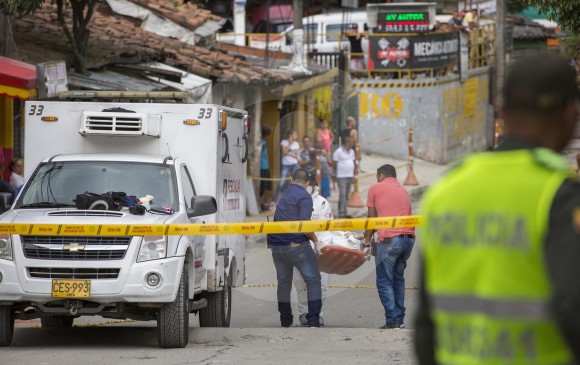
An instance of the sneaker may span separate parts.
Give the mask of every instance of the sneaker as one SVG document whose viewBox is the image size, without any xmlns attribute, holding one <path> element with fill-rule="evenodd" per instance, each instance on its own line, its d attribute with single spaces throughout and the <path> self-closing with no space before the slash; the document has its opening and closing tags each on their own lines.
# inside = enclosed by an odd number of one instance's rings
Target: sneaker
<svg viewBox="0 0 580 365">
<path fill-rule="evenodd" d="M 403 323 L 399 325 L 399 328 L 402 329 L 406 328 L 405 324 Z"/>
<path fill-rule="evenodd" d="M 300 324 L 303 326 L 308 326 L 308 321 L 306 318 L 306 314 L 300 314 L 299 317 Z M 319 323 L 320 327 L 324 327 L 325 322 L 323 317 L 321 315 L 319 318 Z"/>
<path fill-rule="evenodd" d="M 399 323 L 394 323 L 390 324 L 386 324 L 383 326 L 379 327 L 379 329 L 390 329 L 401 328 Z"/>
<path fill-rule="evenodd" d="M 287 328 L 291 326 L 292 325 L 292 321 L 282 321 L 281 324 L 282 327 Z"/>
</svg>

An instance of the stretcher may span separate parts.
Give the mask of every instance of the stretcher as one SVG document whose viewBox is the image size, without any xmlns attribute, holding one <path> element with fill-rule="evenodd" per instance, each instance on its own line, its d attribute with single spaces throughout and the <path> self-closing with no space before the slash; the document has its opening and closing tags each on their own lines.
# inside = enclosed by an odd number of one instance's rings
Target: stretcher
<svg viewBox="0 0 580 365">
<path fill-rule="evenodd" d="M 347 275 L 354 271 L 364 264 L 366 260 L 363 251 L 358 250 L 335 245 L 329 245 L 321 248 L 321 254 L 318 258 L 318 262 L 320 271 L 330 274 Z"/>
</svg>

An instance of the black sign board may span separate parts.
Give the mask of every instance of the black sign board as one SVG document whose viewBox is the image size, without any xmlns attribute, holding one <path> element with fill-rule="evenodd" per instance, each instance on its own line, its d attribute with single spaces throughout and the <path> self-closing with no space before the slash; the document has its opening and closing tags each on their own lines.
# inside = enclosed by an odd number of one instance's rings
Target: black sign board
<svg viewBox="0 0 580 365">
<path fill-rule="evenodd" d="M 403 33 L 424 32 L 429 30 L 430 25 L 429 12 L 424 12 L 407 11 L 403 12 L 399 11 L 395 12 L 391 11 L 378 11 L 378 18 L 377 27 L 374 33 Z"/>
<path fill-rule="evenodd" d="M 369 35 L 369 69 L 382 70 L 417 69 L 426 68 L 441 68 L 458 63 L 460 51 L 459 32 L 451 32 L 449 33 L 433 33 L 426 35 L 387 36 L 375 35 Z"/>
</svg>

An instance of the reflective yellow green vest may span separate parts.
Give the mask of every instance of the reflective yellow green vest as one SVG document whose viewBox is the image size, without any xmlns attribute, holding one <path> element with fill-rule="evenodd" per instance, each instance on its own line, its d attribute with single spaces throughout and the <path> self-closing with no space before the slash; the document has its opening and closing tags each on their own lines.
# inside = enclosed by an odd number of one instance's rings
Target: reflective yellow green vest
<svg viewBox="0 0 580 365">
<path fill-rule="evenodd" d="M 469 365 L 474 364 L 566 364 L 572 361 L 571 354 L 549 313 L 551 290 L 544 261 L 544 242 L 547 232 L 551 203 L 558 189 L 565 179 L 571 176 L 571 169 L 560 156 L 546 149 L 535 149 L 477 154 L 467 159 L 427 193 L 423 205 L 425 224 L 420 237 L 424 253 L 426 289 L 430 301 L 431 315 L 435 328 L 436 343 L 435 356 L 439 364 Z"/>
</svg>

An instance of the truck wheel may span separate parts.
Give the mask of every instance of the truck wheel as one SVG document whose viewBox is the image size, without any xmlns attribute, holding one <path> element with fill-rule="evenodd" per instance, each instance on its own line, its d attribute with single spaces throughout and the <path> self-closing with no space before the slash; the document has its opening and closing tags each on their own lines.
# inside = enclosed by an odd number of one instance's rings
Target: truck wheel
<svg viewBox="0 0 580 365">
<path fill-rule="evenodd" d="M 68 316 L 48 316 L 46 317 L 41 317 L 41 324 L 42 328 L 68 328 L 72 327 L 74 321 L 74 317 Z"/>
<path fill-rule="evenodd" d="M 0 346 L 5 347 L 3 346 L 8 346 L 12 343 L 14 328 L 14 318 L 12 314 L 12 306 L 0 306 Z"/>
<path fill-rule="evenodd" d="M 177 296 L 174 302 L 165 304 L 159 309 L 157 321 L 157 334 L 159 346 L 163 348 L 182 348 L 186 346 L 188 342 L 189 329 L 188 286 L 188 276 L 187 271 L 184 266 L 178 290 Z"/>
<path fill-rule="evenodd" d="M 200 327 L 230 327 L 231 310 L 232 278 L 231 273 L 225 277 L 225 285 L 222 291 L 204 293 L 208 303 L 206 308 L 200 309 L 199 314 Z"/>
</svg>

